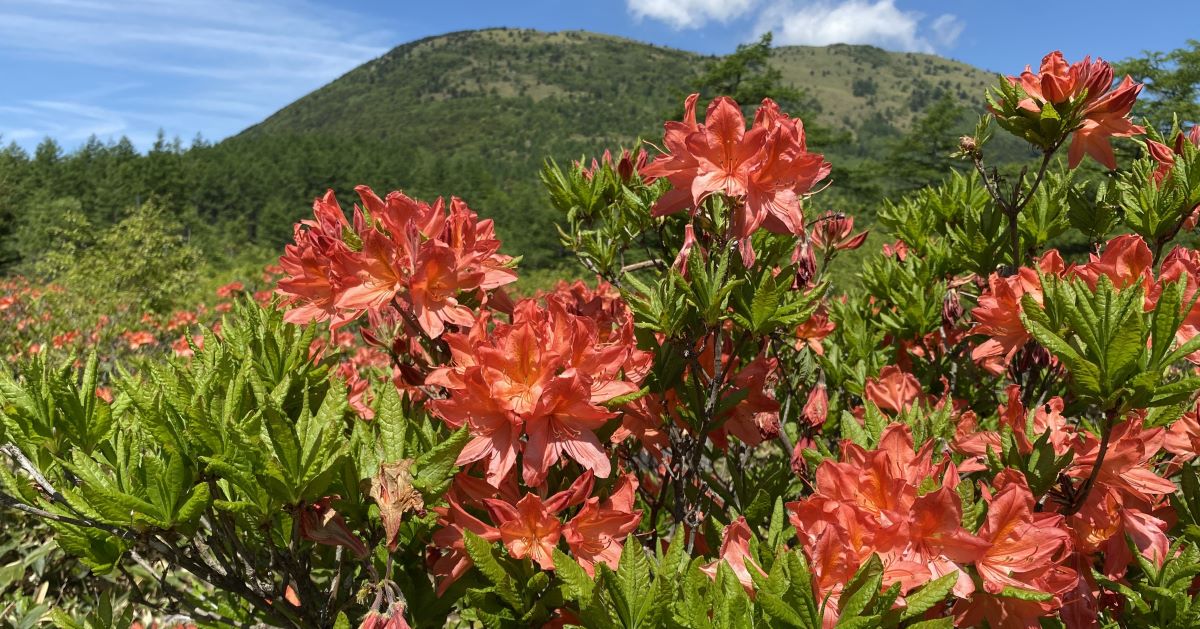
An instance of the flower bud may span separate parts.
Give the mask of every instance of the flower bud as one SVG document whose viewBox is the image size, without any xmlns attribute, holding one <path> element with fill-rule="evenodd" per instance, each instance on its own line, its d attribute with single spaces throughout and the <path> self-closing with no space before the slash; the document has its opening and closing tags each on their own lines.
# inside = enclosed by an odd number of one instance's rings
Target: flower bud
<svg viewBox="0 0 1200 629">
<path fill-rule="evenodd" d="M 332 508 L 331 503 L 334 497 L 326 496 L 313 503 L 302 504 L 299 509 L 299 529 L 302 538 L 323 545 L 348 547 L 359 558 L 365 558 L 369 553 L 362 541 L 350 531 L 344 519 Z"/>
<path fill-rule="evenodd" d="M 962 317 L 964 312 L 956 289 L 949 289 L 943 298 L 942 313 L 943 326 L 952 327 L 957 320 Z"/>
<path fill-rule="evenodd" d="M 828 396 L 826 387 L 823 383 L 819 383 L 810 390 L 809 396 L 802 410 L 802 417 L 810 424 L 815 427 L 823 425 L 827 418 L 828 412 Z"/>
<path fill-rule="evenodd" d="M 977 157 L 979 153 L 979 147 L 974 137 L 968 135 L 960 136 L 959 143 L 959 150 L 965 155 L 973 157 Z"/>
<path fill-rule="evenodd" d="M 797 263 L 796 282 L 799 287 L 807 287 L 816 274 L 816 261 L 814 252 L 807 242 L 801 242 L 797 247 L 792 256 L 792 261 Z"/>
<path fill-rule="evenodd" d="M 624 150 L 617 166 L 617 172 L 622 182 L 628 182 L 632 177 L 634 171 L 634 167 L 629 150 Z"/>
</svg>

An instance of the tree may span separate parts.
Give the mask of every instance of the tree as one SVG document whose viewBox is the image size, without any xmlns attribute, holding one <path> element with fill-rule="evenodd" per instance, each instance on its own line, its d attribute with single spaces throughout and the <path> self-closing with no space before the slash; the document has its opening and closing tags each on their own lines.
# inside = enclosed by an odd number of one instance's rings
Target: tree
<svg viewBox="0 0 1200 629">
<path fill-rule="evenodd" d="M 1147 118 L 1158 129 L 1165 131 L 1171 127 L 1175 114 L 1182 121 L 1200 122 L 1200 41 L 1191 39 L 1185 47 L 1166 52 L 1146 52 L 1144 56 L 1127 59 L 1113 66 L 1118 75 L 1127 73 L 1136 81 L 1144 84 L 1143 92 L 1134 109 L 1135 116 Z"/>
<path fill-rule="evenodd" d="M 783 84 L 781 71 L 770 64 L 772 35 L 768 31 L 756 43 L 739 45 L 733 54 L 711 60 L 706 64 L 702 73 L 690 84 L 690 89 L 701 94 L 701 100 L 710 100 L 718 96 L 728 96 L 741 103 L 752 104 L 770 96 L 786 109 L 788 105 L 799 105 L 804 95 L 795 87 Z"/>
<path fill-rule="evenodd" d="M 900 138 L 892 143 L 882 164 L 898 191 L 907 191 L 933 184 L 954 167 L 962 164 L 951 156 L 958 144 L 956 130 L 965 130 L 964 117 L 968 110 L 948 93 L 943 93 L 913 125 L 911 129 Z"/>
</svg>

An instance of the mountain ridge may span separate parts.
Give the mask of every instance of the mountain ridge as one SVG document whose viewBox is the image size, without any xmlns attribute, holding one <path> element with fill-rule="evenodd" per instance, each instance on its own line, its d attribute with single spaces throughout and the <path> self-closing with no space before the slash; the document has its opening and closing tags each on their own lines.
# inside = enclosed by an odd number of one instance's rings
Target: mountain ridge
<svg viewBox="0 0 1200 629">
<path fill-rule="evenodd" d="M 848 107 L 851 112 L 829 118 L 827 125 L 851 131 L 876 109 L 872 102 L 903 93 L 908 98 L 920 87 L 955 90 L 960 98 L 979 98 L 979 93 L 971 94 L 966 87 L 983 89 L 994 79 L 995 74 L 959 61 L 927 53 L 888 51 L 874 46 L 838 43 L 825 46 L 778 46 L 773 49 L 772 65 L 782 70 L 785 82 L 804 91 L 820 104 L 822 114 Z M 347 82 L 359 82 L 364 74 L 376 73 L 399 58 L 411 59 L 415 56 L 473 39 L 504 40 L 509 47 L 550 43 L 579 44 L 602 42 L 636 50 L 647 50 L 681 61 L 691 62 L 697 71 L 701 64 L 717 57 L 614 35 L 583 30 L 543 31 L 519 28 L 494 27 L 483 29 L 454 31 L 399 44 L 376 58 L 363 63 L 323 86 L 301 97 L 228 139 L 286 130 L 297 123 L 295 109 Z M 925 76 L 916 73 L 917 85 L 912 91 L 887 89 L 880 93 L 878 82 L 872 87 L 873 76 L 861 76 L 863 69 L 884 67 L 897 77 L 912 73 L 909 68 L 924 66 L 933 70 Z M 919 107 L 889 111 L 897 127 L 903 129 L 911 124 L 912 110 Z M 467 81 L 454 86 L 457 91 L 441 96 L 452 98 L 473 95 Z M 511 83 L 497 82 L 490 86 L 500 88 L 494 96 L 510 98 L 514 95 L 502 89 L 513 87 Z M 666 87 L 680 87 L 679 80 L 664 80 Z M 535 91 L 531 96 L 536 100 L 549 94 Z M 927 77 L 940 77 L 940 83 L 927 82 Z"/>
</svg>

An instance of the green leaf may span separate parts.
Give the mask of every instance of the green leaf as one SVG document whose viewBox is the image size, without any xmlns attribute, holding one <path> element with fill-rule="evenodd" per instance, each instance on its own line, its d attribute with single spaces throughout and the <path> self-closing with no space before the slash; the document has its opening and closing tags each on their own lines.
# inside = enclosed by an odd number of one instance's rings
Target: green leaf
<svg viewBox="0 0 1200 629">
<path fill-rule="evenodd" d="M 447 439 L 439 443 L 418 458 L 415 465 L 417 471 L 413 481 L 413 486 L 424 495 L 427 502 L 440 495 L 448 488 L 452 477 L 457 469 L 455 463 L 460 453 L 470 439 L 470 434 L 467 428 L 463 427 L 450 435 Z"/>
<path fill-rule="evenodd" d="M 408 425 L 409 421 L 405 414 L 403 403 L 396 387 L 390 383 L 385 383 L 377 399 L 374 420 L 379 428 L 380 438 L 379 442 L 383 450 L 384 462 L 395 462 L 404 459 Z"/>
<path fill-rule="evenodd" d="M 1042 602 L 1054 599 L 1053 594 L 1022 588 L 1018 588 L 1011 586 L 1005 586 L 998 596 L 1022 600 Z"/>
<path fill-rule="evenodd" d="M 1027 313 L 1040 307 L 1027 295 L 1022 298 L 1022 309 L 1021 320 L 1033 337 L 1066 365 L 1071 375 L 1072 383 L 1084 394 L 1095 397 L 1101 397 L 1102 391 L 1099 367 L 1086 359 L 1059 335 L 1047 328 L 1045 324 Z"/>
<path fill-rule="evenodd" d="M 853 618 L 858 616 L 869 607 L 874 598 L 878 596 L 882 581 L 883 567 L 878 555 L 872 554 L 871 558 L 861 566 L 846 587 L 839 601 L 839 610 L 843 618 Z"/>
<path fill-rule="evenodd" d="M 906 606 L 901 616 L 901 620 L 910 620 L 923 614 L 945 599 L 950 593 L 958 579 L 958 570 L 927 583 L 917 591 L 905 597 Z"/>
<path fill-rule="evenodd" d="M 522 601 L 516 590 L 512 576 L 502 566 L 493 553 L 492 544 L 469 530 L 463 530 L 463 536 L 465 549 L 479 571 L 493 584 L 496 594 L 502 598 L 504 602 L 514 609 L 522 609 Z"/>
<path fill-rule="evenodd" d="M 211 497 L 208 484 L 202 483 L 194 486 L 188 497 L 180 507 L 172 519 L 175 526 L 186 532 L 194 530 L 200 518 L 211 503 Z"/>
<path fill-rule="evenodd" d="M 561 580 L 564 586 L 564 591 L 568 599 L 577 602 L 583 602 L 590 599 L 594 585 L 594 581 L 574 559 L 568 556 L 556 547 L 553 551 L 556 576 Z"/>
<path fill-rule="evenodd" d="M 624 544 L 616 573 L 616 580 L 629 607 L 631 626 L 639 626 L 643 618 L 647 615 L 649 605 L 653 600 L 651 593 L 651 585 L 650 564 L 643 546 L 634 538 L 629 538 Z"/>
<path fill-rule="evenodd" d="M 907 625 L 907 629 L 953 629 L 954 625 L 954 616 L 928 620 L 918 622 Z"/>
</svg>

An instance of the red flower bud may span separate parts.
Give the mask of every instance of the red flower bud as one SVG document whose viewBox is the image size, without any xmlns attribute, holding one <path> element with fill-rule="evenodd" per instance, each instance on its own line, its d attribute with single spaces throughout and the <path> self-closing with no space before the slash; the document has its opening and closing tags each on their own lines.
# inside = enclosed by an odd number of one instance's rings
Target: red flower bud
<svg viewBox="0 0 1200 629">
<path fill-rule="evenodd" d="M 817 427 L 821 426 L 826 421 L 828 413 L 828 396 L 826 387 L 823 383 L 819 383 L 810 390 L 809 396 L 802 411 L 802 417 L 811 425 Z"/>
<path fill-rule="evenodd" d="M 350 531 L 344 519 L 331 507 L 332 497 L 326 496 L 314 503 L 302 504 L 299 509 L 299 521 L 301 538 L 323 545 L 347 547 L 361 559 L 366 557 L 369 553 L 362 541 Z"/>
</svg>

